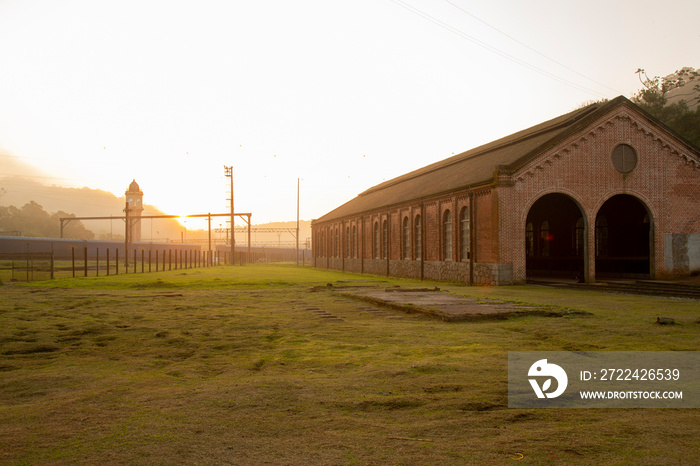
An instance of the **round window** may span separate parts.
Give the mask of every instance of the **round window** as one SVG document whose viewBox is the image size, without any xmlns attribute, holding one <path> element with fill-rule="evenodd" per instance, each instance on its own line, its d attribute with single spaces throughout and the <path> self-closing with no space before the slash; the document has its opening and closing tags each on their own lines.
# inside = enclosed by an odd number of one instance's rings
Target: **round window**
<svg viewBox="0 0 700 466">
<path fill-rule="evenodd" d="M 637 161 L 637 154 L 635 150 L 632 146 L 625 144 L 620 144 L 613 150 L 612 159 L 613 164 L 616 170 L 622 173 L 629 173 L 636 167 Z"/>
</svg>

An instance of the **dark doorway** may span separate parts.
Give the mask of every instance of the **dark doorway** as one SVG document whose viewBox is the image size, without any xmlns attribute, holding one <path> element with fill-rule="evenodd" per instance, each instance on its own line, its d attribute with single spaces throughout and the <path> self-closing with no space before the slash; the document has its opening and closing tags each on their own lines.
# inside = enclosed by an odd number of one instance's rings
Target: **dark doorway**
<svg viewBox="0 0 700 466">
<path fill-rule="evenodd" d="M 645 205 L 636 198 L 630 195 L 616 195 L 609 199 L 601 208 L 596 217 L 596 278 L 603 278 L 607 277 L 646 278 L 650 277 L 650 266 L 651 248 L 650 237 L 651 225 L 649 213 Z"/>
<path fill-rule="evenodd" d="M 529 279 L 548 277 L 559 277 L 583 280 L 584 269 L 585 235 L 586 228 L 583 215 L 577 204 L 568 196 L 556 193 L 546 195 L 536 201 L 529 211 L 526 222 L 526 272 Z"/>
</svg>

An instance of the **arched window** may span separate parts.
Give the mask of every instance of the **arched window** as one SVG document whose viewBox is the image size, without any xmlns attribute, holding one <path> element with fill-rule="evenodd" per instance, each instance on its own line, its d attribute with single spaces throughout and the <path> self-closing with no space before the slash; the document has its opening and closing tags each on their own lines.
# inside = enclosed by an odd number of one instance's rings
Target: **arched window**
<svg viewBox="0 0 700 466">
<path fill-rule="evenodd" d="M 447 209 L 443 215 L 443 260 L 448 261 L 452 261 L 452 255 L 453 251 L 452 246 L 452 239 L 453 235 L 452 226 L 452 213 Z"/>
<path fill-rule="evenodd" d="M 387 220 L 383 220 L 382 233 L 382 258 L 387 260 L 388 256 L 388 224 Z"/>
<path fill-rule="evenodd" d="M 421 216 L 417 215 L 415 219 L 414 228 L 414 252 L 416 260 L 422 260 L 422 229 Z"/>
<path fill-rule="evenodd" d="M 539 250 L 541 256 L 549 256 L 550 251 L 549 245 L 552 238 L 550 236 L 550 229 L 549 224 L 547 220 L 542 222 L 540 230 L 540 252 Z"/>
<path fill-rule="evenodd" d="M 352 231 L 352 256 L 353 258 L 357 258 L 357 229 L 355 225 L 354 224 Z"/>
<path fill-rule="evenodd" d="M 574 230 L 574 251 L 575 255 L 579 256 L 583 254 L 584 250 L 584 232 L 585 230 L 583 217 L 580 217 L 576 222 Z"/>
<path fill-rule="evenodd" d="M 403 224 L 403 243 L 402 241 L 403 256 L 402 254 L 404 260 L 410 260 L 410 223 L 408 217 L 404 217 Z"/>
<path fill-rule="evenodd" d="M 535 254 L 535 234 L 533 224 L 532 222 L 528 222 L 526 226 L 526 255 L 529 257 L 533 257 Z"/>
<path fill-rule="evenodd" d="M 608 224 L 606 216 L 599 215 L 596 221 L 596 257 L 604 257 L 608 255 Z"/>
<path fill-rule="evenodd" d="M 468 261 L 470 258 L 470 248 L 471 244 L 470 229 L 470 213 L 468 207 L 463 207 L 460 212 L 460 235 L 461 257 L 461 261 Z"/>
<path fill-rule="evenodd" d="M 373 245 L 374 247 L 373 256 L 376 260 L 380 258 L 380 249 L 379 228 L 379 223 L 375 221 L 374 228 L 374 238 Z"/>
<path fill-rule="evenodd" d="M 347 257 L 348 259 L 350 256 L 351 251 L 350 234 L 350 229 L 349 225 L 344 227 L 345 231 L 345 242 L 343 248 L 343 257 Z"/>
</svg>

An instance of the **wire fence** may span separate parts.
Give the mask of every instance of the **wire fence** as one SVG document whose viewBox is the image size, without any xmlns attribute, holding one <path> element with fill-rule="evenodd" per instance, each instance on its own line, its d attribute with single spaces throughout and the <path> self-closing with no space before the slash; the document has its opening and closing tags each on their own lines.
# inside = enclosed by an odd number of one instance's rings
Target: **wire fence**
<svg viewBox="0 0 700 466">
<path fill-rule="evenodd" d="M 232 263 L 230 254 L 222 251 L 206 251 L 174 249 L 150 250 L 135 250 L 127 257 L 117 249 L 101 249 L 91 250 L 89 255 L 87 248 L 71 248 L 71 257 L 56 258 L 51 252 L 0 253 L 0 281 L 24 281 L 28 282 L 58 278 L 119 275 L 124 274 L 146 273 L 227 265 Z M 241 254 L 236 254 L 237 263 L 244 264 L 247 258 Z"/>
</svg>

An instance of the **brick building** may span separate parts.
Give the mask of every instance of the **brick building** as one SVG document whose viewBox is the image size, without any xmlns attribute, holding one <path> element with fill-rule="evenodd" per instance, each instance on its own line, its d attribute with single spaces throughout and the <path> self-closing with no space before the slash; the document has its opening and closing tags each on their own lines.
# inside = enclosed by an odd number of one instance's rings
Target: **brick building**
<svg viewBox="0 0 700 466">
<path fill-rule="evenodd" d="M 700 151 L 622 96 L 606 103 L 597 103 L 377 185 L 312 223 L 313 257 L 315 267 L 383 275 L 455 281 L 479 284 L 508 284 L 525 282 L 529 277 L 554 276 L 577 278 L 590 282 L 603 277 L 659 278 L 700 272 Z"/>
</svg>

